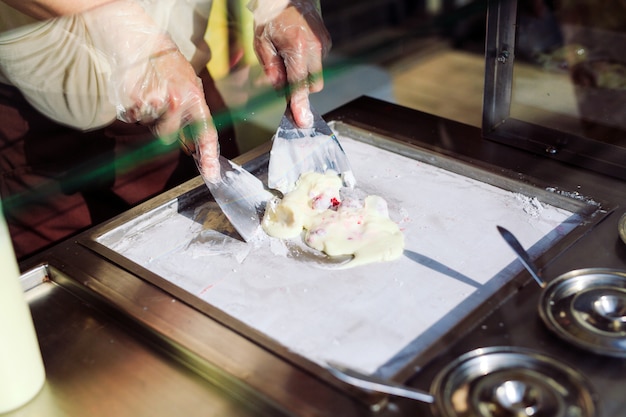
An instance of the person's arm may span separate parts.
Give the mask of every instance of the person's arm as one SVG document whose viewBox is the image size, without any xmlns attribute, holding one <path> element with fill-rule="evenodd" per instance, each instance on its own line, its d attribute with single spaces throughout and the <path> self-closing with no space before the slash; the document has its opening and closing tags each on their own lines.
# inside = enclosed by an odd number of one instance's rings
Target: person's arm
<svg viewBox="0 0 626 417">
<path fill-rule="evenodd" d="M 3 2 L 27 15 L 41 20 L 45 20 L 65 15 L 78 14 L 111 1 L 112 0 L 74 0 L 70 1 L 64 0 L 2 0 Z"/>
<path fill-rule="evenodd" d="M 263 69 L 276 89 L 287 88 L 289 102 L 296 122 L 300 127 L 311 127 L 313 120 L 308 100 L 309 93 L 318 92 L 323 88 L 322 61 L 331 47 L 331 39 L 322 19 L 318 0 L 252 0 L 249 5 L 254 14 L 255 35 L 254 47 Z"/>
<path fill-rule="evenodd" d="M 106 61 L 110 70 L 108 98 L 116 108 L 118 119 L 131 123 L 139 122 L 150 126 L 158 137 L 169 142 L 180 139 L 185 149 L 195 153 L 205 176 L 216 179 L 219 172 L 219 151 L 217 133 L 212 121 L 201 83 L 194 70 L 168 34 L 154 22 L 137 1 L 129 0 L 2 0 L 22 12 L 37 18 L 46 18 L 77 14 L 84 21 L 90 36 L 88 48 L 94 48 L 98 58 Z"/>
</svg>

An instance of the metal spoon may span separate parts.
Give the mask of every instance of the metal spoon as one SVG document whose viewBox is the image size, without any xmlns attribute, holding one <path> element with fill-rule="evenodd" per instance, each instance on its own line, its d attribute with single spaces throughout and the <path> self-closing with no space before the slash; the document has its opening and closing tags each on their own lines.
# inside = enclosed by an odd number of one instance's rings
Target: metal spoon
<svg viewBox="0 0 626 417">
<path fill-rule="evenodd" d="M 509 231 L 503 227 L 497 226 L 499 232 L 507 243 L 513 250 L 516 254 L 524 266 L 539 285 L 541 288 L 545 288 L 547 284 L 546 281 L 541 278 L 540 274 L 536 266 L 531 259 L 527 251 L 523 248 L 521 244 L 513 234 Z"/>
<path fill-rule="evenodd" d="M 344 266 L 354 259 L 354 255 L 347 255 L 331 256 L 307 246 L 306 244 L 299 240 L 284 241 L 288 252 L 288 256 L 299 261 L 299 262 L 312 264 L 321 268 L 331 269 L 336 268 L 340 268 Z"/>
<path fill-rule="evenodd" d="M 327 362 L 327 368 L 333 376 L 353 386 L 375 392 L 383 393 L 405 398 L 411 399 L 431 404 L 435 402 L 434 396 L 427 392 L 404 385 L 398 384 L 368 375 L 363 374 L 353 369 L 344 366 L 335 362 Z"/>
</svg>

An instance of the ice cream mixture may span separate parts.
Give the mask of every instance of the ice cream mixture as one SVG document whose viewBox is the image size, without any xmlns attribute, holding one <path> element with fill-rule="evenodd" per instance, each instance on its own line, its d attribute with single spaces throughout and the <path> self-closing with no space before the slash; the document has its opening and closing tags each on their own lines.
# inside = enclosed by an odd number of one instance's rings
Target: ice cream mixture
<svg viewBox="0 0 626 417">
<path fill-rule="evenodd" d="M 275 199 L 268 204 L 262 223 L 262 227 L 268 235 L 283 239 L 299 238 L 302 234 L 305 243 L 312 248 L 325 253 L 330 256 L 353 255 L 354 259 L 345 266 L 352 267 L 374 262 L 397 260 L 402 255 L 404 248 L 404 236 L 397 224 L 389 218 L 387 203 L 383 198 L 373 195 L 365 197 L 363 201 L 356 198 L 342 198 L 340 194 L 342 183 L 340 176 L 330 170 L 324 174 L 313 172 L 303 174 L 298 181 L 295 188 L 281 199 Z"/>
</svg>

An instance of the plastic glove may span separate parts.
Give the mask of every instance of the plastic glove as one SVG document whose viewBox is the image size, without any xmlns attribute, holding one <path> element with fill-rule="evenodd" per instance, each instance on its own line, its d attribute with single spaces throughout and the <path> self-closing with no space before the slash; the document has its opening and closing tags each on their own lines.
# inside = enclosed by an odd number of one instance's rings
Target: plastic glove
<svg viewBox="0 0 626 417">
<path fill-rule="evenodd" d="M 136 1 L 120 0 L 88 11 L 82 14 L 93 40 L 96 52 L 110 65 L 109 97 L 116 107 L 118 118 L 126 122 L 148 124 L 161 140 L 170 143 L 178 139 L 189 153 L 193 153 L 203 174 L 209 179 L 217 180 L 219 176 L 219 152 L 218 137 L 204 95 L 201 82 L 192 67 L 166 32 L 157 26 L 150 17 Z"/>
<path fill-rule="evenodd" d="M 296 122 L 300 127 L 311 127 L 313 123 L 313 116 L 310 110 L 309 93 L 318 92 L 323 88 L 322 61 L 331 47 L 331 38 L 323 22 L 319 8 L 314 0 L 281 0 L 277 1 L 255 0 L 249 6 L 254 14 L 254 47 L 258 58 L 274 88 L 279 89 L 287 87 L 290 106 Z"/>
</svg>

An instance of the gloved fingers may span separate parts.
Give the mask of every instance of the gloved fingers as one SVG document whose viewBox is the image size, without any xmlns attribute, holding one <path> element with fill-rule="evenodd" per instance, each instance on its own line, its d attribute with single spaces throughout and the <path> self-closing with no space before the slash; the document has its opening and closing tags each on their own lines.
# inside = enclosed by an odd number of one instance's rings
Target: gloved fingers
<svg viewBox="0 0 626 417">
<path fill-rule="evenodd" d="M 220 180 L 219 148 L 218 133 L 213 121 L 207 104 L 200 86 L 196 96 L 192 97 L 191 103 L 187 103 L 183 108 L 182 117 L 178 120 L 184 120 L 184 125 L 179 136 L 184 149 L 189 149 L 196 160 L 203 177 L 215 183 Z"/>
<path fill-rule="evenodd" d="M 276 89 L 287 88 L 287 94 L 295 121 L 301 127 L 311 127 L 313 120 L 313 116 L 310 111 L 308 96 L 310 92 L 318 92 L 323 88 L 322 65 L 322 60 L 330 47 L 330 37 L 317 10 L 308 2 L 301 3 L 292 1 L 292 5 L 286 8 L 270 21 L 255 28 L 255 50 L 267 76 Z"/>
<path fill-rule="evenodd" d="M 156 121 L 167 109 L 168 104 L 167 89 L 167 83 L 158 76 L 157 71 L 152 63 L 148 62 L 143 65 L 137 65 L 127 70 L 125 76 L 119 80 L 116 87 L 118 92 L 117 114 L 117 118 L 122 121 L 129 123 L 138 123 L 149 125 Z"/>
<path fill-rule="evenodd" d="M 219 177 L 219 154 L 217 130 L 213 124 L 210 112 L 204 94 L 202 83 L 188 62 L 176 48 L 155 54 L 145 65 L 137 67 L 142 75 L 128 76 L 121 85 L 130 105 L 118 106 L 119 116 L 124 121 L 151 125 L 154 132 L 164 143 L 169 144 L 179 140 L 183 149 L 194 156 L 202 173 L 208 178 L 214 179 Z"/>
<path fill-rule="evenodd" d="M 267 35 L 262 34 L 255 39 L 255 47 L 257 55 L 266 75 L 275 89 L 280 90 L 285 89 L 296 124 L 301 127 L 310 127 L 313 121 L 313 117 L 310 111 L 308 98 L 309 88 L 309 64 L 305 61 L 309 55 L 303 52 L 306 42 L 298 39 L 302 36 L 302 32 L 298 27 L 284 28 L 281 38 L 277 38 L 272 41 Z M 288 43 L 283 43 L 285 39 L 289 39 Z M 277 48 L 281 50 L 280 54 Z"/>
<path fill-rule="evenodd" d="M 155 125 L 155 132 L 161 140 L 173 142 L 178 139 L 184 151 L 194 157 L 203 176 L 212 181 L 218 181 L 220 177 L 219 164 L 218 158 L 219 154 L 218 134 L 210 115 L 208 107 L 204 101 L 196 97 L 181 101 L 180 97 L 172 96 L 169 110 L 161 116 Z"/>
<path fill-rule="evenodd" d="M 294 119 L 297 125 L 304 128 L 313 126 L 313 116 L 310 110 L 309 101 L 311 63 L 321 59 L 321 46 L 310 39 L 312 35 L 305 26 L 298 24 L 301 16 L 288 17 L 284 19 L 296 19 L 291 25 L 292 20 L 287 20 L 290 24 L 277 33 L 275 41 L 279 50 L 279 55 L 283 63 L 288 84 L 288 97 Z M 289 9 L 284 13 L 289 15 Z M 298 9 L 290 8 L 294 12 Z"/>
<path fill-rule="evenodd" d="M 187 121 L 181 126 L 179 117 L 173 115 L 171 118 L 165 116 L 159 120 L 155 128 L 155 133 L 161 138 L 166 138 L 166 140 L 178 140 L 184 152 L 190 155 L 194 158 L 203 177 L 213 182 L 217 182 L 220 180 L 219 159 L 219 146 L 217 132 L 210 119 Z M 179 126 L 177 129 L 173 126 Z"/>
<path fill-rule="evenodd" d="M 294 120 L 299 127 L 304 128 L 313 127 L 314 117 L 310 109 L 309 94 L 309 90 L 307 85 L 303 85 L 290 92 L 289 104 Z"/>
<path fill-rule="evenodd" d="M 298 39 L 297 34 L 293 35 L 297 41 L 292 41 L 299 47 L 293 52 L 300 52 L 292 54 L 286 54 L 285 59 L 288 65 L 287 70 L 288 75 L 293 72 L 300 82 L 305 81 L 310 93 L 320 92 L 323 88 L 323 67 L 322 63 L 323 59 L 327 54 L 332 44 L 330 36 L 318 11 L 310 7 L 305 7 L 301 5 L 295 7 L 301 14 L 303 22 L 300 28 L 300 39 Z M 306 78 L 302 77 L 303 74 L 296 70 L 295 67 L 301 67 L 303 72 L 306 68 Z M 290 83 L 296 82 L 296 80 L 290 79 Z M 291 57 L 291 61 L 286 59 Z"/>
<path fill-rule="evenodd" d="M 322 60 L 323 56 L 323 52 L 320 52 L 320 55 L 309 55 L 308 68 L 308 79 L 307 77 L 309 92 L 314 93 L 322 91 L 324 84 L 323 71 Z"/>
<path fill-rule="evenodd" d="M 261 30 L 261 33 L 256 36 L 254 40 L 254 48 L 258 59 L 268 79 L 274 88 L 278 90 L 285 88 L 287 81 L 287 75 L 284 63 L 282 58 L 278 53 L 274 45 Z"/>
<path fill-rule="evenodd" d="M 198 162 L 200 170 L 204 178 L 214 183 L 221 181 L 221 176 L 219 158 L 219 154 L 220 152 L 217 132 L 212 123 L 211 123 L 209 128 L 204 128 L 201 134 L 195 134 L 194 138 L 195 150 L 194 156 Z"/>
<path fill-rule="evenodd" d="M 129 123 L 140 123 L 146 125 L 151 125 L 165 113 L 167 109 L 167 103 L 164 97 L 158 97 L 155 93 L 155 97 L 149 97 L 143 98 L 137 97 L 133 100 L 133 104 L 127 107 L 119 106 L 117 114 L 117 118 L 122 121 Z"/>
</svg>

